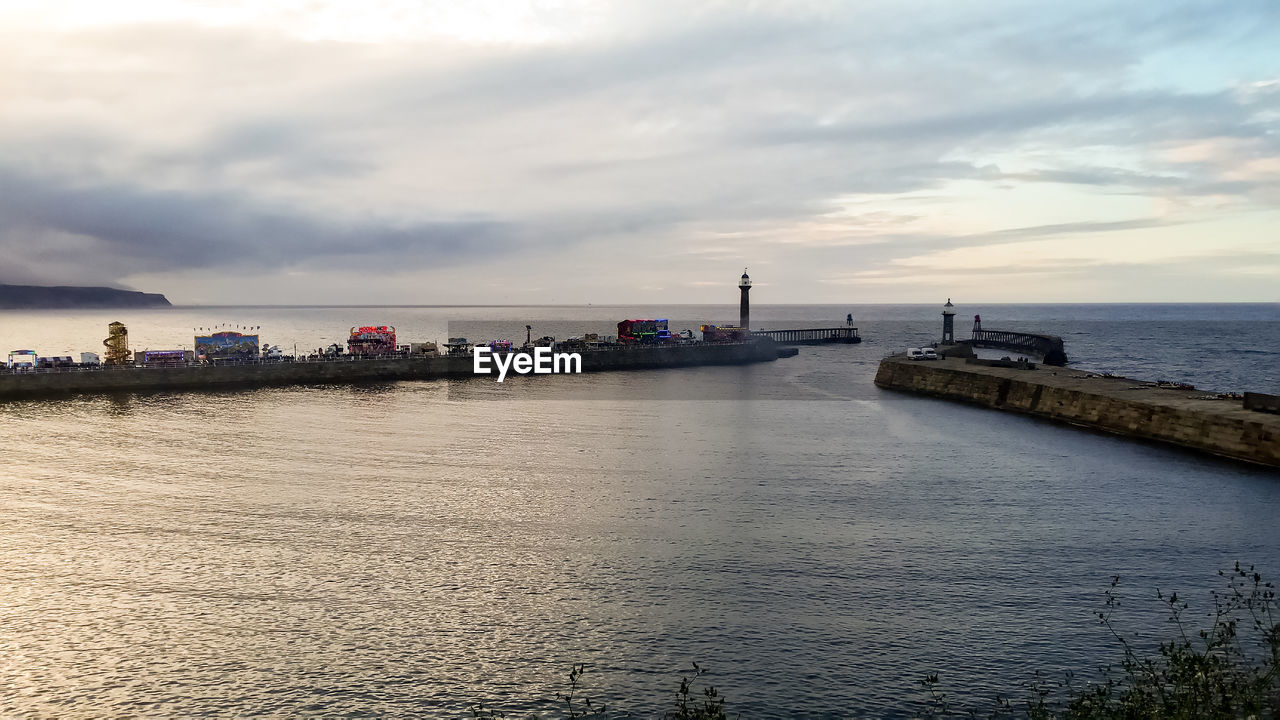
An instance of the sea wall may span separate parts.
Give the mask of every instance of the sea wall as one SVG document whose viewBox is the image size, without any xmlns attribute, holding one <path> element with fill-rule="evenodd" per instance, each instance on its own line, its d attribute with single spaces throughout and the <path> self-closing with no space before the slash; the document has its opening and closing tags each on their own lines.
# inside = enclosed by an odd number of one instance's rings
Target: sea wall
<svg viewBox="0 0 1280 720">
<path fill-rule="evenodd" d="M 1217 399 L 1197 390 L 1162 388 L 1130 379 L 1101 377 L 1063 368 L 1006 368 L 969 364 L 957 358 L 938 361 L 909 361 L 898 356 L 882 360 L 875 379 L 877 386 L 1025 414 L 1124 436 L 1166 443 L 1237 460 L 1280 468 L 1280 416 L 1245 410 L 1241 399 Z"/>
<path fill-rule="evenodd" d="M 1247 409 L 1261 412 L 1280 413 L 1280 396 L 1260 393 L 1245 392 L 1244 395 L 1244 407 Z"/>
<path fill-rule="evenodd" d="M 180 390 L 304 384 L 333 384 L 374 381 L 418 380 L 473 377 L 473 359 L 468 355 L 381 359 L 350 359 L 304 362 L 276 362 L 236 365 L 139 368 L 129 367 L 38 372 L 0 373 L 0 399 L 34 397 L 72 393 Z M 772 361 L 778 357 L 776 344 L 767 339 L 742 344 L 633 347 L 611 350 L 582 352 L 582 372 L 603 372 L 705 365 L 728 365 Z"/>
</svg>

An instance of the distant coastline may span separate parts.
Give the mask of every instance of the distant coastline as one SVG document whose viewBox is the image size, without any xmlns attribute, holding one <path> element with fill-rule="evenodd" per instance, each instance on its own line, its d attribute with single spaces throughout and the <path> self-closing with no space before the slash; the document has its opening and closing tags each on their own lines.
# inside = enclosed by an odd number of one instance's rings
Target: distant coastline
<svg viewBox="0 0 1280 720">
<path fill-rule="evenodd" d="M 0 284 L 0 309 L 78 309 L 101 308 L 148 308 L 171 307 L 171 304 L 163 294 L 122 290 L 104 287 L 58 286 L 35 286 Z"/>
</svg>

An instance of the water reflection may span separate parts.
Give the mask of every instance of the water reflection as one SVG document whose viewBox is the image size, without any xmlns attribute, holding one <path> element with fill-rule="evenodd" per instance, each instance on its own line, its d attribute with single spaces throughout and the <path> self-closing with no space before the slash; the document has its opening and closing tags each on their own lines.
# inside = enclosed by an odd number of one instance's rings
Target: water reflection
<svg viewBox="0 0 1280 720">
<path fill-rule="evenodd" d="M 472 701 L 553 696 L 569 662 L 589 662 L 592 697 L 640 701 L 637 711 L 653 715 L 690 659 L 713 669 L 712 679 L 746 717 L 790 717 L 800 697 L 818 715 L 904 716 L 922 673 L 942 669 L 956 685 L 993 686 L 1028 669 L 1086 669 L 1105 659 L 1108 641 L 1090 615 L 1110 575 L 1122 574 L 1133 588 L 1171 587 L 1190 597 L 1217 584 L 1213 571 L 1238 559 L 1268 562 L 1280 557 L 1280 486 L 1274 475 L 982 410 L 878 391 L 869 382 L 881 351 L 914 336 L 904 331 L 849 350 L 807 349 L 796 359 L 754 367 L 572 376 L 498 384 L 489 379 L 97 397 L 0 404 L 0 585 L 4 716 L 277 715 L 463 716 Z"/>
</svg>

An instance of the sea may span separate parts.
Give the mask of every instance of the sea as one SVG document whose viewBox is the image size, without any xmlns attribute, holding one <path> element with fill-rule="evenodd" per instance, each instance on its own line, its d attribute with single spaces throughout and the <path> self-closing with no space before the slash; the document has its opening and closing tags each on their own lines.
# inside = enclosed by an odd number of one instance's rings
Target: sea
<svg viewBox="0 0 1280 720">
<path fill-rule="evenodd" d="M 877 389 L 871 381 L 882 356 L 939 339 L 940 305 L 768 306 L 752 307 L 753 327 L 840 327 L 851 314 L 862 344 L 801 347 L 798 356 L 760 365 L 568 375 L 67 397 L 0 403 L 0 716 L 8 718 L 191 717 L 469 717 L 479 704 L 514 717 L 567 717 L 571 667 L 583 666 L 572 701 L 607 705 L 611 717 L 656 717 L 673 708 L 682 678 L 713 686 L 730 714 L 748 718 L 914 717 L 927 708 L 926 674 L 959 706 L 988 707 L 996 692 L 1017 698 L 1030 681 L 1086 683 L 1123 652 L 1096 615 L 1117 576 L 1113 626 L 1141 650 L 1173 635 L 1157 591 L 1187 599 L 1192 624 L 1208 623 L 1220 570 L 1253 565 L 1269 580 L 1280 576 L 1280 473 L 1004 413 Z M 252 332 L 291 355 L 343 342 L 353 325 L 393 325 L 401 342 L 607 334 L 624 317 L 669 317 L 672 330 L 736 321 L 736 305 L 556 307 L 180 307 L 152 310 L 0 312 L 0 352 L 30 348 L 45 356 L 100 352 L 109 321 L 126 323 L 132 349 L 191 349 L 194 335 L 225 329 Z M 984 327 L 1060 334 L 1073 367 L 1142 379 L 1191 383 L 1208 392 L 1280 392 L 1280 305 L 958 305 L 957 336 L 981 313 Z"/>
</svg>

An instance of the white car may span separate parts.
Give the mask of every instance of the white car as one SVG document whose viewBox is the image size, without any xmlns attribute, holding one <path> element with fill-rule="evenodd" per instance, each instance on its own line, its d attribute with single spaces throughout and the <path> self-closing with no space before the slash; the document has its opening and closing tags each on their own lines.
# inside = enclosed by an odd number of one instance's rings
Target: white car
<svg viewBox="0 0 1280 720">
<path fill-rule="evenodd" d="M 938 360 L 939 356 L 934 348 L 922 348 L 921 350 L 922 356 L 918 359 L 927 360 Z"/>
</svg>

